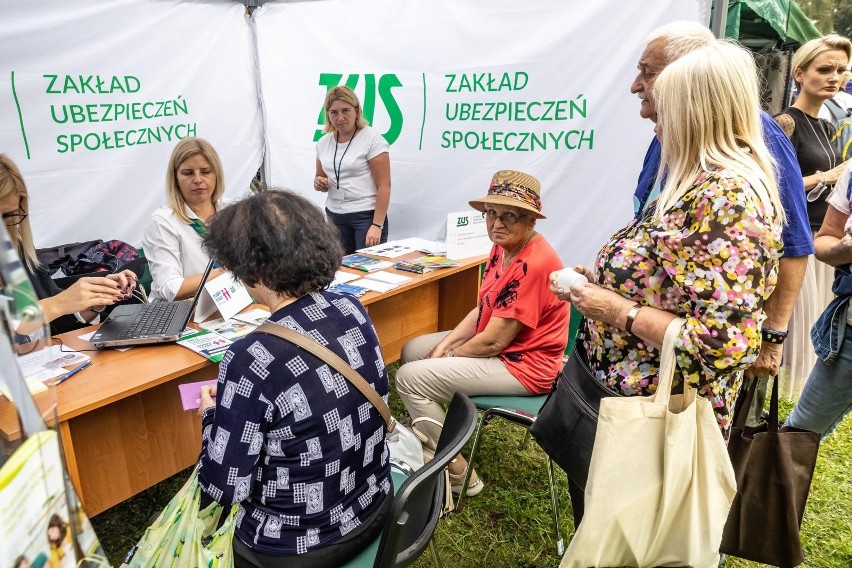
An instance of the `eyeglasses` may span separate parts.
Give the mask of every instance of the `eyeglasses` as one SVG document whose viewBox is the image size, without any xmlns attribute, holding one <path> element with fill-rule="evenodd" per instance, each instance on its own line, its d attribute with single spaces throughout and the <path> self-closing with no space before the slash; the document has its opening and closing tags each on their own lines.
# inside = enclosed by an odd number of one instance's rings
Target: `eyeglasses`
<svg viewBox="0 0 852 568">
<path fill-rule="evenodd" d="M 492 209 L 488 209 L 481 214 L 488 221 L 493 222 L 499 218 L 503 225 L 510 227 L 516 224 L 522 219 L 528 216 L 527 214 L 518 215 L 512 212 L 507 212 L 500 215 L 497 214 L 496 210 Z"/>
<path fill-rule="evenodd" d="M 8 227 L 15 226 L 21 223 L 29 215 L 24 211 L 19 209 L 19 210 L 7 213 L 2 214 L 4 224 Z"/>
</svg>

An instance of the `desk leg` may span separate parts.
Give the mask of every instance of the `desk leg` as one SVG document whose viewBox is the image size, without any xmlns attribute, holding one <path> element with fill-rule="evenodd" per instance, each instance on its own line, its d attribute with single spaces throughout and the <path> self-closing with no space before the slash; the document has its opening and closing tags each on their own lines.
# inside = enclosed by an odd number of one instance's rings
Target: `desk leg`
<svg viewBox="0 0 852 568">
<path fill-rule="evenodd" d="M 73 486 L 82 502 L 83 498 L 82 489 L 77 464 L 75 449 L 73 443 L 69 422 L 64 421 L 59 423 L 59 428 L 62 447 L 67 469 Z"/>
<path fill-rule="evenodd" d="M 480 265 L 475 265 L 463 271 L 439 280 L 439 302 L 437 331 L 451 330 L 477 305 L 480 282 Z"/>
</svg>

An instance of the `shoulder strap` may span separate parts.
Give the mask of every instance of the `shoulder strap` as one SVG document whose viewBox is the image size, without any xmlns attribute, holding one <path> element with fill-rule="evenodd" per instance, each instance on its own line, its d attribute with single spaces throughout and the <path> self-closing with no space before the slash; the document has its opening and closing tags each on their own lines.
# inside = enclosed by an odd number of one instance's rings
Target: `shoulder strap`
<svg viewBox="0 0 852 568">
<path fill-rule="evenodd" d="M 835 122 L 840 121 L 844 119 L 849 117 L 849 111 L 841 106 L 840 103 L 832 98 L 825 101 L 825 105 L 832 117 Z M 836 107 L 836 111 L 834 108 L 831 107 Z"/>
<path fill-rule="evenodd" d="M 356 371 L 331 350 L 311 339 L 289 328 L 269 322 L 265 322 L 252 333 L 264 333 L 279 337 L 294 344 L 324 361 L 339 372 L 374 405 L 384 419 L 388 432 L 394 431 L 396 423 L 387 405 L 375 389 Z"/>
</svg>

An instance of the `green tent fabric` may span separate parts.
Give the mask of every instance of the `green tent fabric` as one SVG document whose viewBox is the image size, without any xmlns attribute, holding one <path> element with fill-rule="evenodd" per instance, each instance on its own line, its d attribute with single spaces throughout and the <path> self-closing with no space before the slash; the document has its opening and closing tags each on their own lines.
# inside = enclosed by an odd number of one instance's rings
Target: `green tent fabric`
<svg viewBox="0 0 852 568">
<path fill-rule="evenodd" d="M 745 44 L 753 42 L 778 42 L 782 44 L 800 44 L 822 35 L 794 0 L 730 0 L 728 7 L 726 37 L 736 39 Z"/>
</svg>

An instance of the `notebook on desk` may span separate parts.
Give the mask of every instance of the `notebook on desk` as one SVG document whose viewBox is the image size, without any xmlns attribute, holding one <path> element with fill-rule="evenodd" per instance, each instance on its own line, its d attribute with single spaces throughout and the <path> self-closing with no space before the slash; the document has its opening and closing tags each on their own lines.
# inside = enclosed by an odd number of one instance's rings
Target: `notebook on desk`
<svg viewBox="0 0 852 568">
<path fill-rule="evenodd" d="M 193 297 L 189 300 L 143 304 L 124 305 L 116 307 L 89 341 L 97 348 L 151 344 L 177 341 L 181 333 L 185 328 L 199 300 L 212 268 L 212 259 L 206 267 Z"/>
</svg>

